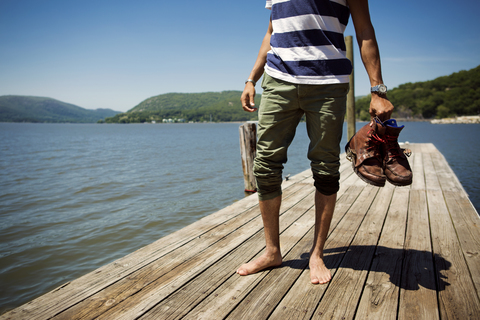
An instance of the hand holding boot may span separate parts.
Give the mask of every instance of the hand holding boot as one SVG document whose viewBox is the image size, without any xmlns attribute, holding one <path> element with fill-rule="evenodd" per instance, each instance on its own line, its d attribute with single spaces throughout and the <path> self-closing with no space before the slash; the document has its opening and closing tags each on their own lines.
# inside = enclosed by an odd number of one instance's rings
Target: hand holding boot
<svg viewBox="0 0 480 320">
<path fill-rule="evenodd" d="M 394 108 L 393 104 L 389 101 L 386 95 L 381 95 L 374 93 L 372 93 L 371 98 L 371 100 L 369 112 L 371 116 L 372 120 L 376 117 L 382 121 L 383 122 L 389 119 L 390 119 L 392 113 L 394 109 Z"/>
</svg>

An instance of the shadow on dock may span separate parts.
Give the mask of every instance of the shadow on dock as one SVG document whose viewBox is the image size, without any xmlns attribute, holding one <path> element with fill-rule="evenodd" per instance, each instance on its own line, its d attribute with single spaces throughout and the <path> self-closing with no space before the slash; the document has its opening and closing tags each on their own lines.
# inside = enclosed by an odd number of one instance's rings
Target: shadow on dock
<svg viewBox="0 0 480 320">
<path fill-rule="evenodd" d="M 396 249 L 379 246 L 370 245 L 368 246 L 355 246 L 330 249 L 325 249 L 325 264 L 330 269 L 347 268 L 359 271 L 377 272 L 388 274 L 393 285 L 406 290 L 419 290 L 420 286 L 431 290 L 444 291 L 446 287 L 450 285 L 442 273 L 449 270 L 452 264 L 437 254 L 427 251 L 422 251 L 410 249 L 405 250 L 401 249 Z M 279 268 L 308 269 L 309 253 L 306 252 L 301 255 L 301 259 L 293 259 L 284 261 Z M 414 277 L 414 281 L 408 281 L 408 279 L 402 279 L 401 274 L 405 257 L 409 257 L 410 260 L 416 262 L 416 272 L 410 275 Z M 372 265 L 364 266 L 355 262 L 361 261 L 367 252 L 375 252 Z M 391 260 L 400 260 L 392 270 Z M 434 261 L 437 266 L 441 266 L 444 268 L 435 270 L 432 268 Z M 431 281 L 435 275 L 436 282 Z M 341 259 L 340 266 L 337 262 Z"/>
</svg>

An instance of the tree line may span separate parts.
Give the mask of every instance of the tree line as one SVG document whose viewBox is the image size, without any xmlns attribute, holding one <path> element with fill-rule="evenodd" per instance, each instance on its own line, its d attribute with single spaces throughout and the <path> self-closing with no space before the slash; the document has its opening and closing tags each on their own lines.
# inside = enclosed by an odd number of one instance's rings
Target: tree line
<svg viewBox="0 0 480 320">
<path fill-rule="evenodd" d="M 467 115 L 476 115 L 480 114 L 480 66 L 467 71 L 462 71 L 446 76 L 440 77 L 430 81 L 403 84 L 398 87 L 388 91 L 388 98 L 396 108 L 392 118 L 419 119 L 424 119 L 443 118 Z M 357 119 L 365 121 L 370 119 L 369 113 L 370 95 L 357 100 L 356 103 L 356 115 Z"/>
<path fill-rule="evenodd" d="M 388 91 L 388 97 L 395 107 L 394 118 L 413 119 L 424 119 L 443 118 L 464 115 L 475 115 L 480 114 L 480 66 L 470 70 L 458 72 L 429 81 L 403 84 Z M 155 96 L 145 100 L 127 112 L 118 114 L 105 120 L 106 123 L 126 123 L 161 122 L 165 119 L 169 119 L 173 122 L 201 122 L 206 121 L 221 122 L 257 120 L 257 113 L 248 113 L 242 110 L 240 101 L 241 91 L 224 91 L 222 92 L 188 93 L 171 93 Z M 371 97 L 369 95 L 356 100 L 356 116 L 358 120 L 369 120 L 370 116 L 368 112 Z M 260 104 L 261 97 L 257 94 L 256 105 Z"/>
<path fill-rule="evenodd" d="M 225 91 L 221 92 L 187 93 L 169 93 L 155 96 L 145 100 L 127 112 L 118 114 L 113 117 L 104 119 L 106 123 L 128 123 L 161 122 L 165 119 L 174 122 L 202 122 L 206 121 L 219 122 L 248 121 L 257 119 L 257 113 L 248 113 L 243 110 L 240 103 L 241 91 Z M 256 104 L 260 104 L 260 94 L 256 99 Z"/>
</svg>

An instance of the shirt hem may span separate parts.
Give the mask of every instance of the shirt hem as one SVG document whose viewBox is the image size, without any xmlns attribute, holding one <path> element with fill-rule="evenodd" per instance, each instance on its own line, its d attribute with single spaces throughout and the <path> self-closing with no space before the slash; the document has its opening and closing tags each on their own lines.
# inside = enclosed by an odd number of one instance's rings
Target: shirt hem
<svg viewBox="0 0 480 320">
<path fill-rule="evenodd" d="M 302 84 L 317 85 L 332 84 L 349 83 L 349 75 L 341 75 L 321 76 L 317 77 L 307 76 L 295 76 L 288 74 L 283 73 L 269 67 L 265 65 L 265 73 L 274 78 L 294 84 Z"/>
</svg>

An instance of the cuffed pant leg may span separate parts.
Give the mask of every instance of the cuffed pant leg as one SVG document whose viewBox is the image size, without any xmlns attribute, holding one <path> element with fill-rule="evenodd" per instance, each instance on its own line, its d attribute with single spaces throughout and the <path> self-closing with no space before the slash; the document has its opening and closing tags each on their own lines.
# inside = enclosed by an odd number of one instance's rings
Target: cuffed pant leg
<svg viewBox="0 0 480 320">
<path fill-rule="evenodd" d="M 333 84 L 331 85 L 321 85 L 314 89 L 310 87 L 302 87 L 303 91 L 302 108 L 306 113 L 307 130 L 310 140 L 308 155 L 310 161 L 316 189 L 321 193 L 325 195 L 330 195 L 336 193 L 339 189 L 339 181 L 340 175 L 339 170 L 340 162 L 339 158 L 340 152 L 340 146 L 346 109 L 346 95 L 349 89 L 349 84 Z M 312 93 L 309 91 L 316 90 Z"/>
<path fill-rule="evenodd" d="M 259 116 L 257 149 L 257 153 L 254 163 L 254 174 L 256 178 L 257 186 L 257 192 L 260 200 L 269 200 L 281 195 L 281 191 L 283 165 L 287 160 L 287 150 L 295 135 L 296 128 L 303 114 L 302 110 L 298 108 L 297 86 L 272 78 L 265 73 L 262 85 L 264 89 L 262 96 L 261 104 L 259 108 Z"/>
</svg>

